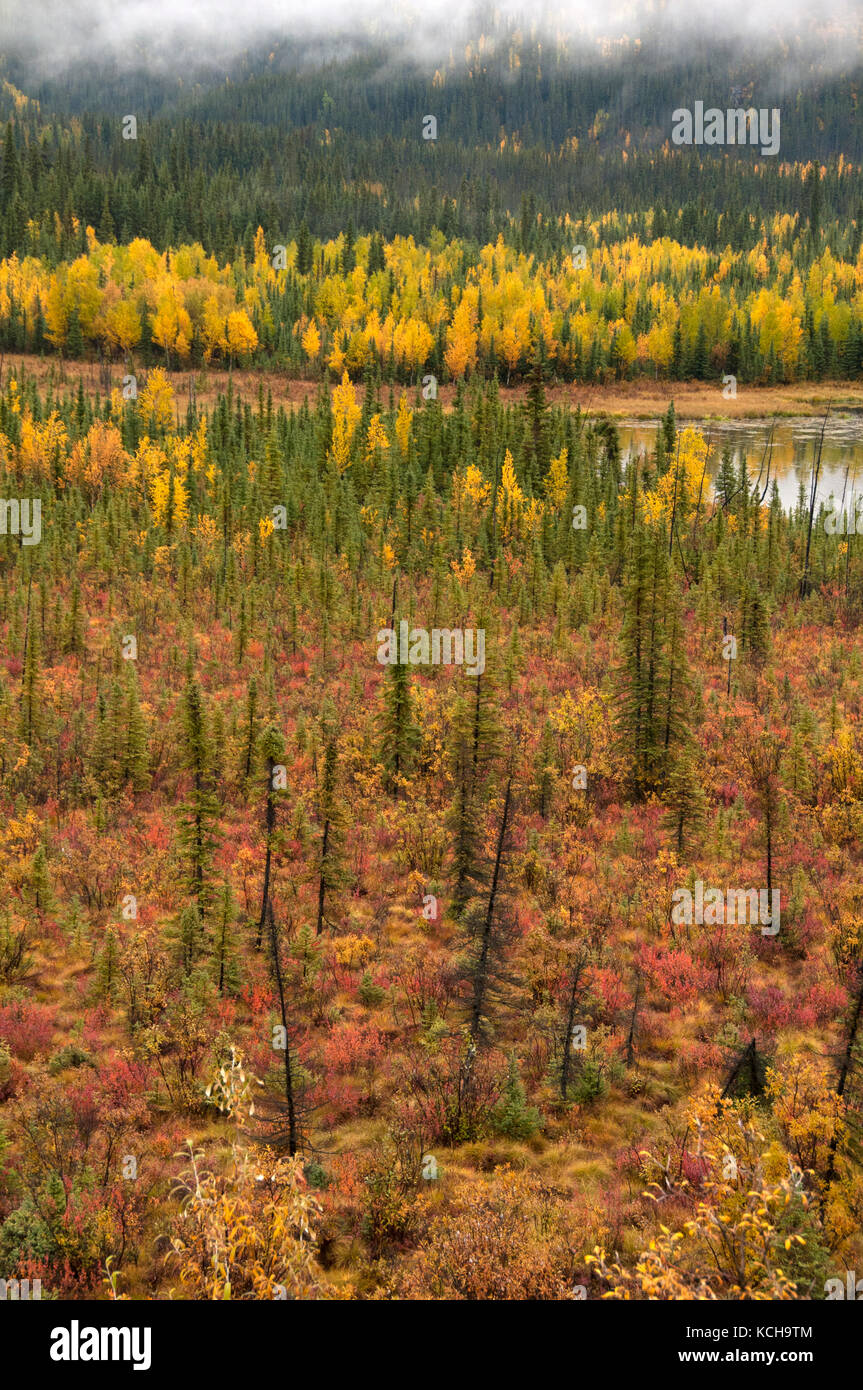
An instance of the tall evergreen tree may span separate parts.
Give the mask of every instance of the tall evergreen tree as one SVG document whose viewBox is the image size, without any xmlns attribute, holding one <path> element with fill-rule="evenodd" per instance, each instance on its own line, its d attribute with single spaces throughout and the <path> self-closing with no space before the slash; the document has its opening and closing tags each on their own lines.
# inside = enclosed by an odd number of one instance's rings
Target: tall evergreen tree
<svg viewBox="0 0 863 1390">
<path fill-rule="evenodd" d="M 338 748 L 335 730 L 329 727 L 326 732 L 323 766 L 318 795 L 318 817 L 321 828 L 321 833 L 318 868 L 318 897 L 315 935 L 320 935 L 326 922 L 326 906 L 327 894 L 337 889 L 343 880 L 339 857 L 342 819 L 338 797 L 337 780 Z"/>
<path fill-rule="evenodd" d="M 183 765 L 192 776 L 191 794 L 182 809 L 180 835 L 187 862 L 187 880 L 201 917 L 205 917 L 212 898 L 209 874 L 215 846 L 219 809 L 214 787 L 212 756 L 208 726 L 201 688 L 193 673 L 189 668 L 181 706 L 182 751 Z"/>
<path fill-rule="evenodd" d="M 650 529 L 638 523 L 633 537 L 632 552 L 624 592 L 625 613 L 622 631 L 622 659 L 616 673 L 617 723 L 622 752 L 629 767 L 630 790 L 639 799 L 662 788 L 669 764 L 669 755 L 684 735 L 687 725 L 686 700 L 688 685 L 679 614 L 669 580 L 669 565 L 662 529 Z"/>
<path fill-rule="evenodd" d="M 256 941 L 256 949 L 260 949 L 267 913 L 271 903 L 272 879 L 272 859 L 276 828 L 277 791 L 283 789 L 280 769 L 284 767 L 282 761 L 285 751 L 284 739 L 279 729 L 270 724 L 263 732 L 260 739 L 259 750 L 265 773 L 265 862 L 260 913 Z"/>
<path fill-rule="evenodd" d="M 410 679 L 407 665 L 399 660 L 386 667 L 383 711 L 380 725 L 381 737 L 381 761 L 385 770 L 387 787 L 398 800 L 403 780 L 408 776 L 419 739 L 418 731 L 413 719 L 413 704 Z"/>
<path fill-rule="evenodd" d="M 236 909 L 230 884 L 226 882 L 221 887 L 214 913 L 212 952 L 212 972 L 214 981 L 220 995 L 235 994 L 239 989 L 241 981 L 239 940 L 235 925 Z"/>
</svg>

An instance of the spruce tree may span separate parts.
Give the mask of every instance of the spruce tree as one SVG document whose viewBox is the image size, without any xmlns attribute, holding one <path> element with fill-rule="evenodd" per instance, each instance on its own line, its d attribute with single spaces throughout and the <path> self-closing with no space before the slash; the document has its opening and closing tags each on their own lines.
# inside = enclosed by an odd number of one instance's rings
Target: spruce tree
<svg viewBox="0 0 863 1390">
<path fill-rule="evenodd" d="M 119 984 L 119 944 L 116 930 L 110 925 L 106 930 L 101 951 L 97 959 L 96 976 L 94 987 L 95 998 L 100 1002 L 110 1003 L 114 1000 Z"/>
<path fill-rule="evenodd" d="M 340 812 L 337 790 L 337 775 L 338 751 L 335 731 L 330 727 L 326 732 L 323 768 L 320 782 L 318 800 L 318 817 L 321 828 L 321 834 L 318 865 L 318 897 L 315 935 L 320 935 L 326 922 L 326 902 L 327 894 L 337 889 L 343 880 L 340 864 L 340 832 L 343 818 Z"/>
<path fill-rule="evenodd" d="M 477 902 L 476 909 L 466 915 L 468 946 L 466 961 L 472 996 L 469 1014 L 469 1032 L 474 1045 L 485 1035 L 489 1021 L 487 1012 L 492 994 L 501 983 L 508 926 L 502 906 L 504 860 L 512 803 L 512 772 L 507 780 L 488 897 L 484 905 Z"/>
<path fill-rule="evenodd" d="M 212 947 L 212 975 L 220 995 L 237 993 L 241 983 L 241 975 L 239 963 L 239 941 L 235 926 L 236 909 L 230 885 L 226 881 L 222 886 L 215 906 Z"/>
<path fill-rule="evenodd" d="M 85 651 L 85 615 L 82 605 L 79 585 L 76 579 L 72 587 L 68 613 L 66 617 L 62 648 L 65 654 L 83 655 Z"/>
<path fill-rule="evenodd" d="M 244 785 L 248 784 L 251 777 L 259 735 L 260 721 L 258 715 L 258 697 L 257 680 L 253 675 L 249 682 L 244 723 L 242 750 L 242 760 L 241 773 Z"/>
<path fill-rule="evenodd" d="M 41 918 L 53 910 L 55 903 L 48 867 L 47 854 L 44 844 L 41 844 L 34 853 L 28 877 L 28 889 L 35 909 Z"/>
<path fill-rule="evenodd" d="M 509 1057 L 507 1077 L 503 1096 L 493 1111 L 492 1123 L 496 1132 L 508 1138 L 523 1141 L 530 1139 L 541 1127 L 542 1122 L 539 1110 L 527 1104 L 525 1088 L 519 1073 L 518 1061 L 514 1052 Z"/>
<path fill-rule="evenodd" d="M 667 557 L 658 532 L 649 533 L 643 525 L 637 525 L 633 539 L 633 548 L 624 593 L 625 614 L 622 631 L 622 662 L 617 672 L 618 732 L 624 756 L 629 764 L 630 791 L 639 799 L 660 787 L 665 759 L 665 722 L 663 718 L 664 658 L 662 638 L 662 599 L 666 583 Z"/>
<path fill-rule="evenodd" d="M 21 734 L 27 745 L 31 747 L 40 737 L 43 726 L 42 677 L 41 662 L 41 640 L 38 622 L 30 621 L 27 625 L 25 640 L 26 646 L 22 676 L 20 718 Z"/>
<path fill-rule="evenodd" d="M 410 680 L 407 665 L 398 660 L 387 666 L 384 694 L 384 707 L 380 725 L 381 737 L 381 761 L 385 770 L 387 789 L 398 799 L 403 780 L 408 776 L 419 739 L 419 734 L 412 717 L 413 704 Z"/>
<path fill-rule="evenodd" d="M 284 1098 L 268 1098 L 268 1104 L 262 1109 L 261 1118 L 268 1128 L 266 1142 L 273 1147 L 285 1147 L 292 1158 L 299 1152 L 303 1141 L 301 1128 L 300 1093 L 288 1000 L 289 985 L 282 957 L 282 948 L 272 903 L 267 901 L 267 932 L 271 973 L 275 987 L 282 1032 L 283 1072 Z"/>
<path fill-rule="evenodd" d="M 124 704 L 124 725 L 121 758 L 121 772 L 124 781 L 132 786 L 134 791 L 146 790 L 150 783 L 148 735 L 145 719 L 140 706 L 137 676 L 132 663 L 129 663 Z"/>
<path fill-rule="evenodd" d="M 285 742 L 280 730 L 275 725 L 269 725 L 262 733 L 259 744 L 259 755 L 264 767 L 265 779 L 265 806 L 264 815 L 265 837 L 265 861 L 261 903 L 256 940 L 256 949 L 260 949 L 268 911 L 271 905 L 272 858 L 276 825 L 276 813 L 278 784 L 282 779 L 276 769 L 284 766 L 282 760 L 285 754 Z"/>
<path fill-rule="evenodd" d="M 545 720 L 534 764 L 535 768 L 535 792 L 537 800 L 537 808 L 542 819 L 546 819 L 552 806 L 553 794 L 558 772 L 555 755 L 553 733 L 550 722 Z"/>
<path fill-rule="evenodd" d="M 189 977 L 205 951 L 205 936 L 203 923 L 200 912 L 196 903 L 189 903 L 182 909 L 177 924 L 166 934 L 172 947 L 174 957 L 181 970 L 184 977 Z"/>
<path fill-rule="evenodd" d="M 468 721 L 463 700 L 455 707 L 454 732 L 451 752 L 453 795 L 447 819 L 452 838 L 452 869 L 454 881 L 452 904 L 453 911 L 457 916 L 462 912 L 480 879 L 481 839 L 480 801 L 475 792 Z"/>
<path fill-rule="evenodd" d="M 193 894 L 202 919 L 206 916 L 212 897 L 209 875 L 215 846 L 218 817 L 218 803 L 215 793 L 209 732 L 201 688 L 190 669 L 181 703 L 182 755 L 183 765 L 192 777 L 191 792 L 181 811 L 180 840 L 186 856 L 188 888 Z"/>
<path fill-rule="evenodd" d="M 702 776 L 692 746 L 688 743 L 682 747 L 673 761 L 664 798 L 667 809 L 667 822 L 672 833 L 678 858 L 681 859 L 685 851 L 696 844 L 706 822 L 707 810 L 707 798 L 702 785 Z"/>
<path fill-rule="evenodd" d="M 500 727 L 494 708 L 492 688 L 487 673 L 470 678 L 468 688 L 457 699 L 453 713 L 449 757 L 453 791 L 447 822 L 452 839 L 452 869 L 454 880 L 452 907 L 456 915 L 460 914 L 482 880 L 482 822 L 489 791 L 489 773 L 499 753 Z"/>
</svg>

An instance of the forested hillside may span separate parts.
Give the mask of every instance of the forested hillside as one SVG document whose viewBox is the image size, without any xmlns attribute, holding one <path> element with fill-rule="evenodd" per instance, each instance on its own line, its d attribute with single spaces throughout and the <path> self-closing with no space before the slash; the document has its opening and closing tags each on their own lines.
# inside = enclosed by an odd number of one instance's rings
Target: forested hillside
<svg viewBox="0 0 863 1390">
<path fill-rule="evenodd" d="M 308 72 L 284 71 L 289 53 L 247 64 L 226 83 L 191 86 L 124 78 L 97 99 L 84 76 L 30 84 L 9 61 L 0 110 L 7 120 L 0 173 L 0 348 L 199 364 L 215 359 L 267 361 L 297 374 L 326 365 L 360 375 L 370 359 L 397 380 L 523 374 L 538 356 L 563 381 L 640 375 L 769 383 L 805 377 L 857 377 L 863 356 L 860 254 L 863 223 L 856 74 L 843 74 L 790 90 L 786 67 L 764 65 L 755 78 L 730 54 L 657 66 L 656 55 L 641 47 L 575 70 L 567 54 L 512 41 L 485 61 L 480 43 L 430 75 L 410 68 L 383 75 L 383 53 Z M 765 157 L 754 147 L 682 149 L 672 143 L 670 117 L 682 93 L 698 91 L 720 103 L 782 104 L 781 158 Z"/>
</svg>

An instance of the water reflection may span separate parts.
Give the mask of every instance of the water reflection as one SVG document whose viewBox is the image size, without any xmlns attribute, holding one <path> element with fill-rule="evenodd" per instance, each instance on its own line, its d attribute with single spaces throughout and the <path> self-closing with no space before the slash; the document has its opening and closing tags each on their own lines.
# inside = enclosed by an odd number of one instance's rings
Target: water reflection
<svg viewBox="0 0 863 1390">
<path fill-rule="evenodd" d="M 801 483 L 805 486 L 807 503 L 812 469 L 823 424 L 823 418 L 797 418 L 775 422 L 770 452 L 770 481 L 777 480 L 783 508 L 790 509 L 796 507 Z M 828 418 L 824 436 L 817 500 L 826 504 L 831 494 L 839 502 L 845 489 L 846 506 L 852 495 L 863 494 L 863 416 Z M 739 463 L 741 452 L 745 452 L 751 478 L 755 479 L 763 465 L 761 487 L 766 482 L 768 456 L 765 452 L 771 429 L 771 421 L 679 422 L 681 428 L 693 423 L 712 439 L 708 473 L 712 478 L 717 472 L 723 447 L 729 446 L 735 466 Z M 650 422 L 622 421 L 619 428 L 624 461 L 634 453 L 652 449 L 657 426 Z"/>
</svg>

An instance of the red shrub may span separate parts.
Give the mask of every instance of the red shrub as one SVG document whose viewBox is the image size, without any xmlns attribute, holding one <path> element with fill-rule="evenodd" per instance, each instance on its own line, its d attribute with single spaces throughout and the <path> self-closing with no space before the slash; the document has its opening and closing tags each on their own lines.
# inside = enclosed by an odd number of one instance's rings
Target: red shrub
<svg viewBox="0 0 863 1390">
<path fill-rule="evenodd" d="M 808 987 L 806 994 L 808 1004 L 812 1007 L 816 1020 L 820 1022 L 831 1021 L 841 1017 L 848 1005 L 848 993 L 844 987 L 837 983 L 823 982 L 815 982 Z"/>
<path fill-rule="evenodd" d="M 50 1050 L 54 1028 L 54 1011 L 40 1004 L 16 1000 L 0 1007 L 0 1038 L 6 1042 L 14 1056 L 23 1061 L 29 1061 L 39 1054 Z"/>
<path fill-rule="evenodd" d="M 349 1075 L 362 1067 L 374 1069 L 384 1057 L 384 1035 L 374 1026 L 346 1025 L 330 1034 L 324 1047 L 323 1060 L 326 1069 Z"/>
<path fill-rule="evenodd" d="M 695 960 L 687 950 L 680 948 L 668 950 L 660 946 L 643 946 L 640 952 L 640 964 L 651 983 L 668 999 L 679 1004 L 689 1003 L 708 992 L 710 981 L 709 973 L 703 962 Z"/>
<path fill-rule="evenodd" d="M 700 1187 L 709 1172 L 709 1163 L 704 1157 L 685 1151 L 682 1156 L 681 1167 L 683 1176 L 692 1187 Z"/>
<path fill-rule="evenodd" d="M 0 1103 L 21 1095 L 26 1088 L 28 1078 L 28 1074 L 20 1062 L 13 1058 L 10 1061 L 5 1080 L 0 1079 Z"/>
<path fill-rule="evenodd" d="M 775 984 L 762 987 L 751 987 L 747 993 L 747 1001 L 754 1016 L 765 1031 L 774 1033 L 791 1025 L 794 1012 L 793 1004 Z"/>
<path fill-rule="evenodd" d="M 591 984 L 604 1005 L 603 1012 L 605 1020 L 611 1020 L 620 1009 L 631 1000 L 625 984 L 616 971 L 609 968 L 599 968 L 591 971 Z"/>
</svg>

